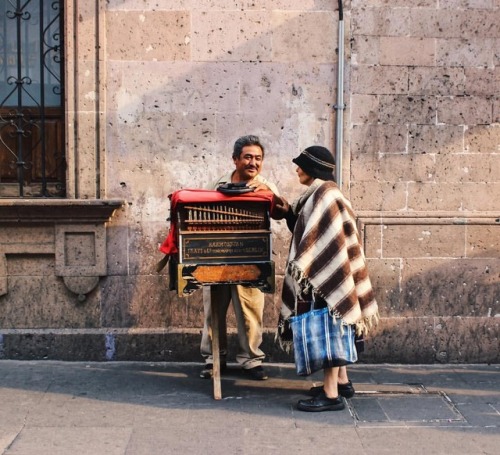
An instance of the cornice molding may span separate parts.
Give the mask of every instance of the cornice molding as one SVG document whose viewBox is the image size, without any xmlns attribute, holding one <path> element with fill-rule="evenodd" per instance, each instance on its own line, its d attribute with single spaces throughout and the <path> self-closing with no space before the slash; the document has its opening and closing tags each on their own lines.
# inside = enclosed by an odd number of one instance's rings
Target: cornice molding
<svg viewBox="0 0 500 455">
<path fill-rule="evenodd" d="M 115 210 L 121 207 L 126 201 L 114 199 L 83 200 L 75 199 L 0 199 L 0 224 L 43 224 L 64 223 L 68 224 L 75 223 L 103 223 L 108 222 Z"/>
</svg>

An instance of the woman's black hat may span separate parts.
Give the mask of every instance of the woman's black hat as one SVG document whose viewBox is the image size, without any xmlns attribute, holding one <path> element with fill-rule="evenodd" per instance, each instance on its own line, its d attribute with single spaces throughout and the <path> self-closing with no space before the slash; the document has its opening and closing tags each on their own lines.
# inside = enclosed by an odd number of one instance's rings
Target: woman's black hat
<svg viewBox="0 0 500 455">
<path fill-rule="evenodd" d="M 335 168 L 335 160 L 332 154 L 327 148 L 320 146 L 312 146 L 305 149 L 298 157 L 291 160 L 300 167 L 305 173 L 314 178 L 318 178 L 324 180 L 334 180 L 333 172 Z"/>
</svg>

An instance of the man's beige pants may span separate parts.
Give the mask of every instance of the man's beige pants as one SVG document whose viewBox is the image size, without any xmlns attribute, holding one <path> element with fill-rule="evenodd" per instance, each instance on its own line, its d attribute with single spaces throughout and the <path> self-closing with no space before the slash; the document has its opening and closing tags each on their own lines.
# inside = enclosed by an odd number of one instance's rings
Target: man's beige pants
<svg viewBox="0 0 500 455">
<path fill-rule="evenodd" d="M 215 291 L 219 313 L 219 338 L 221 362 L 225 362 L 227 355 L 227 333 L 226 316 L 229 305 L 232 300 L 237 323 L 239 348 L 236 360 L 245 369 L 253 368 L 261 364 L 266 355 L 259 349 L 262 342 L 263 324 L 264 294 L 259 289 L 246 287 L 239 285 L 217 285 Z M 200 349 L 206 363 L 213 363 L 212 352 L 211 327 L 211 290 L 209 286 L 204 286 L 203 291 L 204 313 L 205 318 Z"/>
</svg>

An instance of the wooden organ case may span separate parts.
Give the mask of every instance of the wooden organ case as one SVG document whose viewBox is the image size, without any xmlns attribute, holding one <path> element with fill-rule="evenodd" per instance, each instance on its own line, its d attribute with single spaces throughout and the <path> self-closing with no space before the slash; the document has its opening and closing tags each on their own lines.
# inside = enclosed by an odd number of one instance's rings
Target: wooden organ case
<svg viewBox="0 0 500 455">
<path fill-rule="evenodd" d="M 202 285 L 223 284 L 241 284 L 257 287 L 264 292 L 274 292 L 274 264 L 272 260 L 272 244 L 268 203 L 252 201 L 228 201 L 221 202 L 203 202 L 182 204 L 177 212 L 179 256 L 177 268 L 177 291 L 179 295 L 189 295 Z"/>
<path fill-rule="evenodd" d="M 275 289 L 275 267 L 272 258 L 271 219 L 270 217 L 273 195 L 269 192 L 250 192 L 231 195 L 219 191 L 191 190 L 180 190 L 171 194 L 171 224 L 169 236 L 160 249 L 170 255 L 170 288 L 177 291 L 179 296 L 187 296 L 203 286 L 210 286 L 212 298 L 215 286 L 237 284 L 258 288 L 265 293 L 273 293 Z M 215 299 L 211 298 L 214 399 L 221 399 L 218 316 L 218 307 Z"/>
</svg>

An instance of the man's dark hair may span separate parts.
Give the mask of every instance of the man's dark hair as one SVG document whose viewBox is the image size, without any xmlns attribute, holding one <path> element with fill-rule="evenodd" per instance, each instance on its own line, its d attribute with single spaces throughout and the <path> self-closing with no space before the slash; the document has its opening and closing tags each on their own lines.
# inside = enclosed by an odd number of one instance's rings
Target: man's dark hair
<svg viewBox="0 0 500 455">
<path fill-rule="evenodd" d="M 262 156 L 264 159 L 264 152 L 265 154 L 264 148 L 260 141 L 259 137 L 254 135 L 247 135 L 237 139 L 234 145 L 232 157 L 235 159 L 239 158 L 242 152 L 243 147 L 248 146 L 254 145 L 260 147 L 262 151 Z"/>
</svg>

